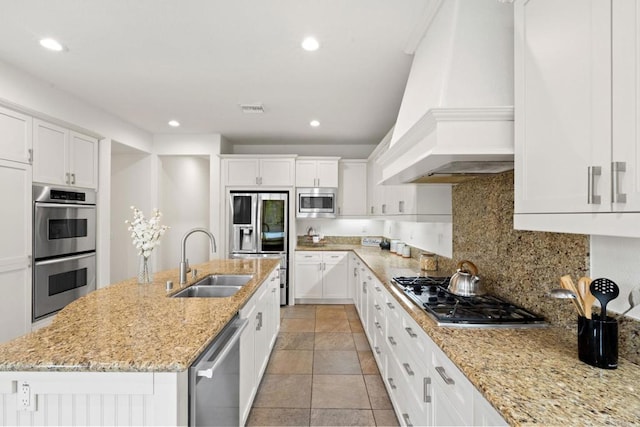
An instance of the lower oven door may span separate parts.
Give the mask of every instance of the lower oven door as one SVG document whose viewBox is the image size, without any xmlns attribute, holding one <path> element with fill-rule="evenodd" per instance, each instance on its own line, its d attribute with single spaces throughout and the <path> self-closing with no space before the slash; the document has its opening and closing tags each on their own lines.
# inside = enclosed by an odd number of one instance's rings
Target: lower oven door
<svg viewBox="0 0 640 427">
<path fill-rule="evenodd" d="M 33 293 L 33 320 L 37 320 L 43 317 L 58 311 L 74 300 L 96 289 L 96 259 L 95 252 L 34 262 L 34 270 Z"/>
</svg>

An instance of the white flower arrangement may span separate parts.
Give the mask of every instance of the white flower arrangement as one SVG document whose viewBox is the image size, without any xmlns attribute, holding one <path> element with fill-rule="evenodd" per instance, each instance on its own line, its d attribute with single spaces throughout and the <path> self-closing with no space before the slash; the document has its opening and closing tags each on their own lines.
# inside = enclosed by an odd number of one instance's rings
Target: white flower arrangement
<svg viewBox="0 0 640 427">
<path fill-rule="evenodd" d="M 153 210 L 153 215 L 150 219 L 145 218 L 143 212 L 134 206 L 131 206 L 134 216 L 134 221 L 125 220 L 125 223 L 129 224 L 128 230 L 131 231 L 131 236 L 134 246 L 139 250 L 139 254 L 146 258 L 150 255 L 155 246 L 159 245 L 160 238 L 166 231 L 169 227 L 165 225 L 160 225 L 160 218 L 162 214 L 157 208 Z"/>
</svg>

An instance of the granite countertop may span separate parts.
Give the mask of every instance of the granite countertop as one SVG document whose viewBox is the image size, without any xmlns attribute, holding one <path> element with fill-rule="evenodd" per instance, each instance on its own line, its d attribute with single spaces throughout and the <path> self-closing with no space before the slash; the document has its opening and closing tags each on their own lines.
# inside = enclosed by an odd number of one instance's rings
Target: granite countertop
<svg viewBox="0 0 640 427">
<path fill-rule="evenodd" d="M 9 371 L 119 371 L 123 372 L 148 371 L 182 371 L 187 369 L 197 357 L 248 300 L 278 264 L 278 260 L 216 260 L 194 266 L 199 276 L 180 287 L 177 269 L 154 273 L 154 284 L 140 285 L 133 279 L 114 284 L 91 293 L 71 303 L 57 314 L 51 325 L 0 345 L 0 370 Z M 168 298 L 206 275 L 215 274 L 254 274 L 253 279 L 234 295 L 226 298 Z M 168 293 L 166 289 L 166 280 L 173 280 L 174 288 Z"/>
<path fill-rule="evenodd" d="M 417 260 L 402 258 L 378 248 L 355 245 L 327 245 L 318 250 L 353 250 L 365 263 L 411 316 L 511 425 L 640 425 L 640 366 L 621 358 L 617 370 L 604 370 L 589 366 L 578 359 L 576 332 L 559 326 L 529 329 L 479 329 L 440 327 L 389 282 L 393 276 L 419 275 L 420 271 Z M 297 250 L 317 250 L 299 245 Z M 453 272 L 438 272 L 448 276 Z"/>
</svg>

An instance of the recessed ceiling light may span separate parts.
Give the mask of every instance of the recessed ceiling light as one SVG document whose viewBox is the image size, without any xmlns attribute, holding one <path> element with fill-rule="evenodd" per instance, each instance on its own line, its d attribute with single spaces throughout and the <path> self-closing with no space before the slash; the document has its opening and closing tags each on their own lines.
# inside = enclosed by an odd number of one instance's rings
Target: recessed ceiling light
<svg viewBox="0 0 640 427">
<path fill-rule="evenodd" d="M 180 123 L 179 122 L 175 120 L 172 120 L 168 122 L 168 125 L 172 127 L 179 127 L 180 125 Z"/>
<path fill-rule="evenodd" d="M 320 45 L 319 44 L 318 40 L 313 37 L 306 37 L 302 42 L 302 48 L 308 51 L 314 51 L 318 49 Z"/>
<path fill-rule="evenodd" d="M 311 127 L 318 127 L 320 124 L 321 123 L 317 120 L 313 120 L 309 123 Z"/>
<path fill-rule="evenodd" d="M 39 42 L 41 46 L 50 50 L 58 52 L 62 51 L 65 49 L 63 45 L 61 43 L 54 39 L 50 38 L 44 38 L 39 41 Z"/>
</svg>

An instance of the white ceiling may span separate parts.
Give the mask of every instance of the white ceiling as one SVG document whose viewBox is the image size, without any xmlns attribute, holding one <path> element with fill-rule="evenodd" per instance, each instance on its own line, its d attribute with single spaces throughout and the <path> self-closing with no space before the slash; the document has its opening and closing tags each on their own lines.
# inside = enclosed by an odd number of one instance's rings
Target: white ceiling
<svg viewBox="0 0 640 427">
<path fill-rule="evenodd" d="M 262 143 L 326 143 L 371 144 L 379 142 L 395 122 L 412 58 L 403 51 L 411 39 L 415 39 L 428 0 L 27 0 L 0 0 L 0 59 L 83 99 L 152 133 L 220 133 L 233 142 Z M 46 51 L 39 46 L 38 39 L 52 36 L 66 45 L 68 51 L 61 53 Z M 266 111 L 262 116 L 241 114 L 239 103 L 263 103 Z M 302 51 L 299 43 L 306 35 L 316 35 L 322 47 L 316 52 Z M 183 125 L 175 131 L 166 124 L 171 119 L 179 120 Z M 322 122 L 318 129 L 308 126 L 311 118 Z"/>
</svg>

